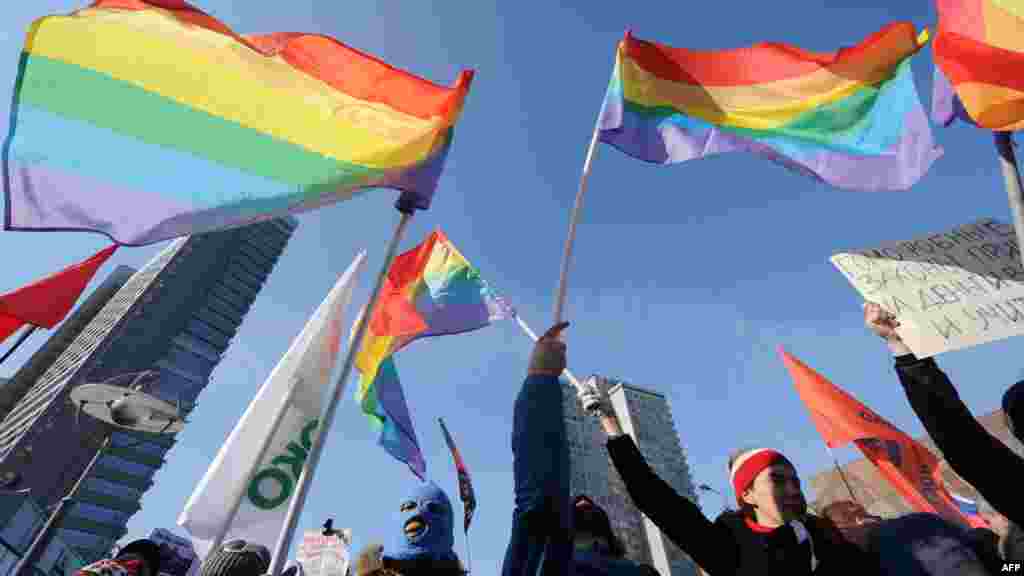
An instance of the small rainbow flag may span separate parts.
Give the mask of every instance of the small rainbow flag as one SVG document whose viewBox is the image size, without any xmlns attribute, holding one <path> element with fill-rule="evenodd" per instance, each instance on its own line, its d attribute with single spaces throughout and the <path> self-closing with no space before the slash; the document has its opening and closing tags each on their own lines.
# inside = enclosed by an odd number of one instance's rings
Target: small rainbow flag
<svg viewBox="0 0 1024 576">
<path fill-rule="evenodd" d="M 607 92 L 600 122 L 601 140 L 640 160 L 661 164 L 672 164 L 726 152 L 743 151 L 755 153 L 840 188 L 862 190 L 907 189 L 920 179 L 942 152 L 933 143 L 932 133 L 913 81 L 909 59 L 927 42 L 927 32 L 918 35 L 911 23 L 893 23 L 857 45 L 834 53 L 812 53 L 787 44 L 762 43 L 746 48 L 715 51 L 696 51 L 635 39 L 628 33 L 618 47 L 614 73 Z"/>
<path fill-rule="evenodd" d="M 1024 130 L 1024 4 L 1017 0 L 935 0 L 939 21 L 933 48 L 937 68 L 932 113 L 937 123 L 948 124 L 955 118 L 969 119 L 976 125 L 995 131 L 1011 131 Z"/>
<path fill-rule="evenodd" d="M 399 206 L 404 210 L 429 208 L 473 74 L 464 70 L 452 88 L 441 87 L 322 35 L 293 32 L 241 37 L 214 18 L 180 0 L 96 0 L 90 7 L 66 16 L 43 17 L 31 25 L 20 62 L 10 130 L 3 156 L 7 230 L 86 230 L 106 234 L 122 245 L 140 245 L 308 210 L 348 199 L 361 189 L 379 186 L 403 191 Z"/>
<path fill-rule="evenodd" d="M 396 257 L 389 270 L 355 362 L 360 375 L 356 398 L 380 436 L 378 442 L 399 461 L 405 462 L 418 477 L 424 479 L 425 467 L 394 363 L 393 354 L 414 340 L 425 337 L 456 334 L 482 328 L 493 321 L 510 317 L 514 312 L 481 278 L 478 270 L 465 259 L 443 232 L 437 230 L 418 246 Z M 353 335 L 359 324 L 358 320 L 353 326 Z"/>
<path fill-rule="evenodd" d="M 470 264 L 442 231 L 436 230 L 416 247 L 396 257 L 386 276 L 380 297 L 356 361 L 356 366 L 363 374 L 372 373 L 376 364 L 416 339 L 433 336 L 450 335 L 475 330 L 512 315 L 512 309 L 502 298 L 498 297 L 480 275 L 478 270 Z"/>
<path fill-rule="evenodd" d="M 460 498 L 464 506 L 464 532 L 468 533 L 469 528 L 476 509 L 477 504 L 473 487 L 470 475 L 449 431 L 443 419 L 442 417 L 438 419 L 444 439 L 452 455 L 456 468 L 457 473 Z"/>
</svg>

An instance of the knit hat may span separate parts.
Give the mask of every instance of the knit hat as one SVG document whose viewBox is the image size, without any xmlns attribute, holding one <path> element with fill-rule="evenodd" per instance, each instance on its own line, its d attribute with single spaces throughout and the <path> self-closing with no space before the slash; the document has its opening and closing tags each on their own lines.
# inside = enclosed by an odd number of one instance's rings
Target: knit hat
<svg viewBox="0 0 1024 576">
<path fill-rule="evenodd" d="M 784 463 L 794 467 L 787 458 L 777 451 L 765 448 L 758 448 L 743 452 L 736 457 L 730 468 L 730 478 L 738 504 L 743 506 L 742 494 L 750 487 L 757 475 L 767 468 L 775 464 Z"/>
<path fill-rule="evenodd" d="M 262 576 L 270 567 L 271 556 L 269 550 L 264 546 L 239 539 L 226 542 L 217 550 L 210 553 L 203 562 L 200 571 L 200 576 Z"/>
<path fill-rule="evenodd" d="M 1013 428 L 1014 435 L 1024 443 L 1024 379 L 1010 387 L 1004 394 L 1002 401 L 1002 408 L 1011 424 Z"/>
<path fill-rule="evenodd" d="M 400 534 L 396 547 L 385 556 L 402 560 L 430 559 L 435 560 L 452 560 L 456 558 L 454 551 L 453 513 L 450 501 L 445 492 L 433 482 L 418 484 L 400 506 L 401 520 Z"/>
</svg>

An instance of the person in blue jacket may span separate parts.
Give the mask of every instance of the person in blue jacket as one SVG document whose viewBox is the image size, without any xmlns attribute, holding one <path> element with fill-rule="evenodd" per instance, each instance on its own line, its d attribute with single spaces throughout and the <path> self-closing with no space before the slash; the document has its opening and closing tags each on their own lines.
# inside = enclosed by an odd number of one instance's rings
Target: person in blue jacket
<svg viewBox="0 0 1024 576">
<path fill-rule="evenodd" d="M 570 495 L 568 445 L 562 415 L 562 393 L 559 378 L 566 366 L 565 344 L 557 339 L 569 323 L 561 323 L 551 328 L 537 341 L 530 359 L 528 373 L 514 405 L 512 442 L 515 495 L 512 532 L 502 568 L 502 576 L 637 576 L 650 574 L 639 565 L 622 557 L 620 549 L 616 554 L 614 536 L 601 528 L 602 522 L 589 522 L 586 518 L 597 518 L 589 498 L 579 496 L 574 503 Z"/>
</svg>

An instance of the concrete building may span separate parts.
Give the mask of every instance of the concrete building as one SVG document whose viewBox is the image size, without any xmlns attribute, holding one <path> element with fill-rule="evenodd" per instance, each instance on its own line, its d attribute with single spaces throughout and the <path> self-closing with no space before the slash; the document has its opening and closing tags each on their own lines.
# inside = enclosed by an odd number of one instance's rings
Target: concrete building
<svg viewBox="0 0 1024 576">
<path fill-rule="evenodd" d="M 569 446 L 572 495 L 586 494 L 607 511 L 614 531 L 625 547 L 628 559 L 651 565 L 663 576 L 691 576 L 697 573 L 696 566 L 688 556 L 666 538 L 632 503 L 621 479 L 610 460 L 605 447 L 605 436 L 594 418 L 583 413 L 577 401 L 575 388 L 563 381 L 563 412 Z M 686 457 L 675 429 L 668 401 L 662 394 L 621 382 L 599 377 L 598 386 L 607 391 L 623 430 L 634 438 L 640 450 L 656 473 L 681 494 L 696 502 Z"/>
<path fill-rule="evenodd" d="M 175 240 L 123 284 L 67 345 L 56 346 L 60 354 L 37 367 L 41 373 L 25 385 L 26 389 L 0 423 L 0 476 L 15 472 L 21 481 L 15 488 L 28 488 L 39 507 L 47 510 L 68 493 L 97 451 L 109 427 L 86 415 L 76 418 L 77 408 L 70 404 L 70 392 L 78 385 L 103 381 L 122 374 L 151 370 L 158 371 L 158 382 L 142 390 L 172 403 L 180 403 L 185 414 L 191 409 L 298 224 L 291 217 Z M 173 436 L 147 435 L 114 431 L 110 446 L 84 483 L 77 501 L 56 532 L 86 562 L 103 557 L 124 534 L 127 521 L 141 506 L 140 501 L 175 441 Z"/>
<path fill-rule="evenodd" d="M 810 507 L 819 511 L 832 502 L 851 499 L 850 489 L 861 504 L 871 513 L 884 518 L 898 517 L 913 511 L 899 493 L 894 490 L 868 459 L 862 458 L 852 461 L 841 467 L 849 489 L 835 467 L 810 477 L 810 485 L 815 497 Z M 1024 457 L 1024 447 L 1015 439 L 1006 426 L 1002 411 L 998 410 L 977 418 L 983 427 L 1019 455 Z M 972 500 L 978 497 L 977 493 L 942 461 L 943 479 L 948 490 Z M 915 439 L 926 446 L 941 459 L 942 455 L 928 436 Z"/>
</svg>

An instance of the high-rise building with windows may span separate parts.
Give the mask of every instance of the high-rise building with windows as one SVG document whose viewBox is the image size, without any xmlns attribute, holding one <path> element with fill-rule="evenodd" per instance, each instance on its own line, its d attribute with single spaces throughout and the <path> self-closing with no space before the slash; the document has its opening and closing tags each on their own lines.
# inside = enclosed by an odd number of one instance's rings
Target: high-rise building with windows
<svg viewBox="0 0 1024 576">
<path fill-rule="evenodd" d="M 563 411 L 569 447 L 572 495 L 586 494 L 606 510 L 615 533 L 625 547 L 627 557 L 634 561 L 651 565 L 663 576 L 692 576 L 697 574 L 696 566 L 690 558 L 662 534 L 658 528 L 632 504 L 623 482 L 611 462 L 605 447 L 605 436 L 594 418 L 583 413 L 577 399 L 574 387 L 563 381 Z M 623 431 L 631 436 L 654 471 L 680 494 L 696 502 L 686 457 L 676 432 L 668 402 L 664 395 L 619 381 L 598 377 L 597 385 L 607 392 Z"/>
<path fill-rule="evenodd" d="M 30 385 L 0 423 L 0 477 L 9 472 L 18 475 L 17 489 L 28 488 L 39 507 L 47 510 L 69 492 L 99 448 L 109 426 L 85 415 L 76 418 L 77 408 L 71 405 L 70 393 L 77 385 L 104 381 L 122 374 L 152 370 L 160 377 L 142 391 L 181 406 L 185 414 L 193 406 L 298 224 L 293 218 L 271 220 L 238 228 L 175 240 L 126 281 L 76 336 Z M 127 521 L 141 506 L 140 502 L 174 442 L 174 437 L 118 431 L 112 432 L 112 442 L 82 486 L 73 507 L 61 523 L 56 535 L 87 562 L 104 556 L 124 533 Z"/>
</svg>

